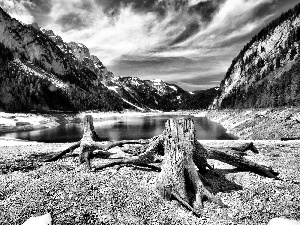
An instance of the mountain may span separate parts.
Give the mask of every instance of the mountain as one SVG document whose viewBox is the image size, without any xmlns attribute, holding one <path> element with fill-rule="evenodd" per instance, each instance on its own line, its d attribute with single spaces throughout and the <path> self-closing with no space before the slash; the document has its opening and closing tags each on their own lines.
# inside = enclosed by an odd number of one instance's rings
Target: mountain
<svg viewBox="0 0 300 225">
<path fill-rule="evenodd" d="M 215 87 L 205 90 L 201 90 L 190 92 L 190 94 L 184 96 L 179 107 L 179 109 L 187 110 L 191 110 L 208 109 L 212 103 L 214 99 L 218 96 L 219 92 L 219 87 Z"/>
<path fill-rule="evenodd" d="M 180 98 L 188 92 L 175 85 L 166 83 L 161 80 L 142 80 L 136 77 L 122 77 L 114 76 L 113 73 L 108 71 L 107 69 L 97 57 L 90 54 L 89 50 L 85 45 L 73 42 L 69 43 L 63 42 L 62 38 L 56 35 L 50 30 L 42 30 L 42 32 L 48 36 L 52 41 L 54 41 L 61 50 L 70 57 L 77 60 L 87 68 L 93 71 L 97 76 L 97 82 L 101 82 L 106 87 L 120 96 L 122 100 L 133 107 L 141 110 L 146 109 L 150 110 L 153 109 L 167 110 L 176 109 L 180 103 Z"/>
<path fill-rule="evenodd" d="M 300 4 L 297 4 L 294 8 L 284 13 L 278 18 L 273 21 L 263 29 L 246 44 L 239 54 L 233 61 L 220 85 L 220 93 L 211 106 L 213 108 L 238 108 L 261 107 L 300 106 L 300 102 L 300 46 Z"/>
<path fill-rule="evenodd" d="M 152 81 L 129 77 L 115 77 L 111 71 L 110 73 L 107 69 L 97 57 L 90 54 L 89 50 L 85 45 L 73 42 L 65 43 L 62 38 L 56 35 L 50 30 L 40 30 L 36 24 L 30 25 L 23 24 L 12 18 L 0 8 L 0 110 L 10 111 L 49 110 L 71 110 L 75 111 L 90 110 L 98 110 L 105 111 L 122 110 L 127 108 L 131 109 L 146 110 L 166 110 L 175 109 L 181 101 L 181 96 L 187 93 L 176 85 L 168 84 L 160 80 L 156 80 Z"/>
</svg>

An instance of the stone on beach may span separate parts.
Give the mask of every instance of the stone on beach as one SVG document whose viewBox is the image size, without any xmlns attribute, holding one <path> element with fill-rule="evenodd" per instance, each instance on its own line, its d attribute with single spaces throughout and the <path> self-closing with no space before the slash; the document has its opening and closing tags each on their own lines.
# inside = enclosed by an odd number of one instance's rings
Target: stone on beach
<svg viewBox="0 0 300 225">
<path fill-rule="evenodd" d="M 287 219 L 283 218 L 274 218 L 270 220 L 268 224 L 269 225 L 300 225 L 300 221 Z"/>
<path fill-rule="evenodd" d="M 22 224 L 23 225 L 52 225 L 52 219 L 50 213 L 48 213 L 46 214 L 41 216 L 35 217 L 31 217 Z"/>
</svg>

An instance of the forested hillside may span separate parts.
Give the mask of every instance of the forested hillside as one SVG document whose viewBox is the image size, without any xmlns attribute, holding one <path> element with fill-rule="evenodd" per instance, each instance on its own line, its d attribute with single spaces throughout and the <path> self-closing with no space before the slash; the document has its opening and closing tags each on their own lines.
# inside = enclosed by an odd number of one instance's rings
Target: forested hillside
<svg viewBox="0 0 300 225">
<path fill-rule="evenodd" d="M 273 21 L 256 35 L 252 39 L 242 50 L 238 56 L 233 60 L 231 65 L 227 72 L 225 77 L 222 81 L 220 87 L 221 91 L 218 97 L 214 102 L 213 107 L 218 108 L 234 108 L 263 107 L 296 106 L 300 105 L 299 97 L 300 87 L 299 69 L 300 63 L 299 59 L 300 51 L 300 3 L 294 7 L 294 8 L 283 14 L 278 18 Z"/>
<path fill-rule="evenodd" d="M 184 110 L 193 110 L 204 109 L 208 109 L 209 107 L 212 103 L 214 99 L 218 96 L 219 92 L 219 87 L 215 87 L 217 88 L 212 88 L 205 90 L 203 90 L 195 91 L 188 95 L 185 95 L 181 103 L 178 108 Z"/>
<path fill-rule="evenodd" d="M 111 92 L 100 86 L 95 87 L 89 83 L 89 79 L 72 79 L 66 83 L 62 79 L 60 84 L 59 79 L 54 76 L 54 82 L 51 82 L 46 71 L 42 71 L 42 74 L 46 77 L 34 76 L 35 70 L 41 69 L 30 64 L 31 68 L 24 63 L 21 62 L 22 59 L 16 59 L 14 56 L 14 52 L 0 43 L 0 109 L 6 111 L 23 111 L 36 110 L 43 111 L 52 109 L 53 110 L 75 110 L 73 111 L 92 109 L 97 109 L 105 111 L 110 110 L 121 110 L 123 107 L 123 102 Z M 86 73 L 82 72 L 81 77 Z"/>
</svg>

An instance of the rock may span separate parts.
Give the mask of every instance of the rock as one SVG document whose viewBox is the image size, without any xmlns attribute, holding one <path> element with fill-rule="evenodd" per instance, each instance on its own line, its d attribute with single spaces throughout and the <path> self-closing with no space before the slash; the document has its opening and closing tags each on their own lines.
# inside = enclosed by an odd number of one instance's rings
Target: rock
<svg viewBox="0 0 300 225">
<path fill-rule="evenodd" d="M 274 218 L 270 220 L 268 224 L 269 225 L 300 225 L 300 221 L 287 219 L 283 218 Z"/>
<path fill-rule="evenodd" d="M 52 225 L 52 219 L 50 213 L 47 213 L 47 214 L 40 216 L 36 217 L 32 217 L 30 218 L 21 225 Z"/>
</svg>

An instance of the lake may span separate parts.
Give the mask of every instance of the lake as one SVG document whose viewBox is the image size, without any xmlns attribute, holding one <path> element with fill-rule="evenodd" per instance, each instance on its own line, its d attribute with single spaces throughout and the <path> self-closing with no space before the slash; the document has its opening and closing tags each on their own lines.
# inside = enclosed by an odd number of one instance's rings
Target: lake
<svg viewBox="0 0 300 225">
<path fill-rule="evenodd" d="M 180 118 L 184 117 L 188 118 L 189 117 L 194 119 L 197 139 L 204 140 L 231 140 L 236 138 L 226 133 L 226 130 L 219 124 L 211 121 L 204 117 L 182 116 L 173 116 L 163 115 L 155 116 L 127 116 L 116 119 L 110 119 L 102 121 L 94 121 L 95 130 L 101 139 L 102 141 L 119 140 L 125 140 L 148 139 L 161 134 L 164 129 L 166 121 L 171 117 Z M 54 128 L 40 130 L 17 132 L 1 134 L 1 136 L 26 140 L 44 142 L 53 143 L 60 142 L 62 143 L 67 142 L 75 142 L 80 140 L 82 136 L 81 126 L 80 123 L 67 123 Z"/>
</svg>

